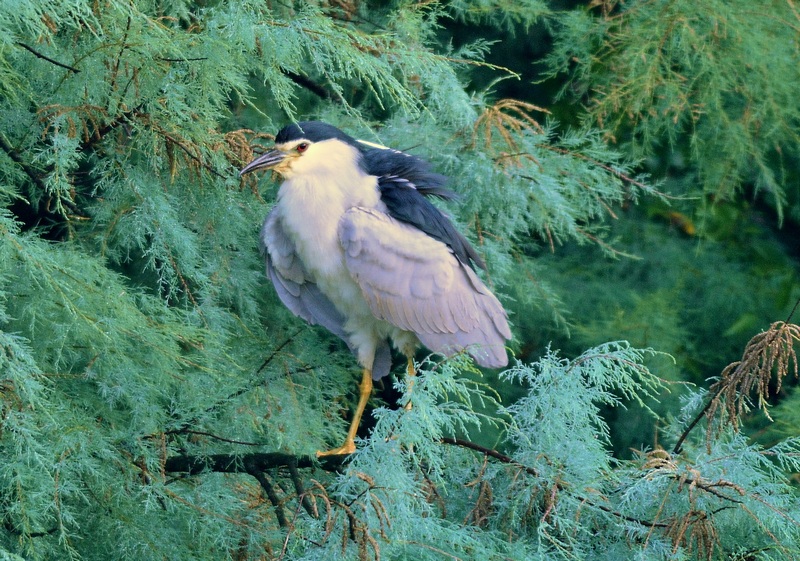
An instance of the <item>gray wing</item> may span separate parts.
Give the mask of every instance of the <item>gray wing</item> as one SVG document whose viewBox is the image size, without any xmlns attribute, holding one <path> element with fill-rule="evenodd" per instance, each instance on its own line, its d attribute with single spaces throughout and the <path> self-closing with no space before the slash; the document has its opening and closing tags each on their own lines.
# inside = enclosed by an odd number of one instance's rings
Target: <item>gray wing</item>
<svg viewBox="0 0 800 561">
<path fill-rule="evenodd" d="M 353 352 L 353 347 L 344 328 L 345 318 L 309 277 L 295 250 L 293 243 L 284 230 L 279 214 L 274 208 L 268 215 L 261 230 L 260 237 L 260 247 L 265 256 L 267 275 L 272 282 L 281 301 L 292 313 L 313 325 L 321 325 L 344 341 Z M 378 379 L 388 374 L 391 368 L 391 353 L 387 340 L 378 344 L 372 366 L 373 378 Z"/>
<path fill-rule="evenodd" d="M 446 245 L 411 226 L 373 209 L 353 208 L 346 212 L 339 224 L 339 237 L 345 252 L 346 265 L 359 286 L 374 315 L 402 329 L 414 332 L 424 345 L 435 352 L 450 354 L 465 350 L 482 366 L 501 367 L 507 364 L 505 341 L 511 338 L 506 313 L 498 300 L 468 266 L 463 265 Z"/>
</svg>

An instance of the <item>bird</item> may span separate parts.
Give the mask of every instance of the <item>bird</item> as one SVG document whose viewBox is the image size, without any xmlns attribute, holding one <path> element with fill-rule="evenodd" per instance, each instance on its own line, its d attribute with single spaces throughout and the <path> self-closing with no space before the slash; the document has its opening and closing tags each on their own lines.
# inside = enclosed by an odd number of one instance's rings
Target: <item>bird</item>
<svg viewBox="0 0 800 561">
<path fill-rule="evenodd" d="M 431 202 L 431 198 L 456 199 L 455 192 L 445 187 L 448 178 L 433 171 L 427 161 L 415 155 L 351 137 L 333 125 L 319 121 L 299 121 L 284 126 L 275 137 L 275 146 L 240 169 L 240 177 L 258 170 L 272 170 L 283 177 L 273 208 L 267 215 L 260 233 L 260 246 L 266 262 L 266 273 L 285 307 L 309 324 L 322 326 L 348 344 L 362 370 L 358 401 L 343 445 L 316 454 L 320 457 L 355 453 L 355 437 L 374 383 L 391 372 L 391 344 L 406 357 L 409 392 L 416 374 L 413 358 L 419 345 L 446 356 L 466 352 L 482 367 L 499 368 L 508 365 L 506 341 L 512 338 L 506 310 L 476 273 L 476 268 L 487 269 L 483 259 L 445 213 Z"/>
</svg>

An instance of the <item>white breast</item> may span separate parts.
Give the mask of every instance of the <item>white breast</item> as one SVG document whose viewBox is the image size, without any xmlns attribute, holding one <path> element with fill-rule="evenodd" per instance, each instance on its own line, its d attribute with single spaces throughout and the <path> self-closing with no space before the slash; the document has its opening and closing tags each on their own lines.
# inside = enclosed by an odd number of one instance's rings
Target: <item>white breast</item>
<svg viewBox="0 0 800 561">
<path fill-rule="evenodd" d="M 356 149 L 340 142 L 335 143 L 321 142 L 310 145 L 308 156 L 314 150 L 313 158 L 300 157 L 300 168 L 296 166 L 279 189 L 277 207 L 285 231 L 292 240 L 306 271 L 311 279 L 346 318 L 345 329 L 362 365 L 371 368 L 376 345 L 388 336 L 397 342 L 402 339 L 402 346 L 412 348 L 417 339 L 405 337 L 398 328 L 374 317 L 359 287 L 346 267 L 343 250 L 339 240 L 338 231 L 340 219 L 347 210 L 356 207 L 372 208 L 386 213 L 386 206 L 380 199 L 376 177 L 365 174 L 356 163 L 360 154 Z"/>
<path fill-rule="evenodd" d="M 385 206 L 380 200 L 376 177 L 365 174 L 356 164 L 358 152 L 355 148 L 339 143 L 315 143 L 309 150 L 317 152 L 308 160 L 315 163 L 314 169 L 303 169 L 303 173 L 292 174 L 280 187 L 277 206 L 286 232 L 294 242 L 296 250 L 309 274 L 331 301 L 347 316 L 360 315 L 361 307 L 368 311 L 358 288 L 346 268 L 342 250 L 338 237 L 338 224 L 345 211 L 354 207 L 376 208 L 385 211 Z M 352 170 L 343 174 L 342 170 Z"/>
</svg>

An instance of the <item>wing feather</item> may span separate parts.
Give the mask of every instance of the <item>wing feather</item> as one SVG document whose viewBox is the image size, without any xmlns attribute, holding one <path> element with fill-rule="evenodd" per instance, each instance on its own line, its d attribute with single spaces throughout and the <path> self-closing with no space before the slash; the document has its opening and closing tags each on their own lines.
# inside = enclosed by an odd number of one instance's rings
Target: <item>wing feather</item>
<svg viewBox="0 0 800 561">
<path fill-rule="evenodd" d="M 434 351 L 449 354 L 467 350 L 480 365 L 495 367 L 506 365 L 505 340 L 511 337 L 506 314 L 501 304 L 471 269 L 457 258 L 448 246 L 414 227 L 377 210 L 357 207 L 347 211 L 339 222 L 339 239 L 344 249 L 346 265 L 362 292 L 374 315 L 402 329 L 414 332 L 424 345 Z"/>
<path fill-rule="evenodd" d="M 321 325 L 346 342 L 352 348 L 344 328 L 345 319 L 332 303 L 308 276 L 294 248 L 294 244 L 287 235 L 281 222 L 279 214 L 274 208 L 267 217 L 261 231 L 260 239 L 262 250 L 265 255 L 266 273 L 272 282 L 281 301 L 292 313 L 313 325 Z"/>
</svg>

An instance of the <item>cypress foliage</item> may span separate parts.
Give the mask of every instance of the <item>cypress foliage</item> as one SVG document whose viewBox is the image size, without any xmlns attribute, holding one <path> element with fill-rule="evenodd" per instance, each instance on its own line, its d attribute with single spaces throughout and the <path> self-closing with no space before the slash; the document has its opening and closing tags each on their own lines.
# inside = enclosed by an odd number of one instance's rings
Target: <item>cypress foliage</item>
<svg viewBox="0 0 800 561">
<path fill-rule="evenodd" d="M 564 55 L 570 30 L 592 30 L 578 46 L 590 50 L 607 35 L 631 64 L 635 57 L 607 26 L 612 16 L 552 15 L 544 2 L 399 2 L 389 6 L 355 2 L 38 1 L 0 3 L 0 552 L 6 559 L 232 559 L 795 559 L 800 553 L 800 513 L 790 474 L 800 470 L 796 436 L 762 447 L 738 431 L 750 397 L 765 405 L 771 397 L 769 380 L 792 377 L 798 326 L 780 321 L 758 336 L 711 390 L 685 390 L 681 409 L 661 417 L 663 444 L 626 458 L 614 457 L 607 412 L 634 403 L 646 408 L 672 386 L 650 366 L 659 351 L 621 341 L 600 343 L 571 357 L 543 345 L 530 353 L 538 334 L 528 323 L 544 309 L 563 319 L 556 282 L 543 283 L 536 251 L 573 243 L 592 243 L 597 259 L 620 254 L 608 238 L 605 221 L 640 199 L 663 200 L 627 154 L 609 147 L 601 130 L 587 125 L 565 131 L 541 108 L 525 100 L 501 99 L 467 86 L 475 67 L 513 78 L 513 72 L 484 61 L 490 42 L 481 39 L 455 47 L 441 40 L 440 26 L 451 20 L 519 31 L 545 18 L 561 23 L 555 56 Z M 355 361 L 329 334 L 304 326 L 279 304 L 264 275 L 256 234 L 272 202 L 271 180 L 239 179 L 237 172 L 282 124 L 300 117 L 321 117 L 357 136 L 418 153 L 450 177 L 461 199 L 446 208 L 485 256 L 497 291 L 514 313 L 519 359 L 500 375 L 479 372 L 468 359 L 419 355 L 419 378 L 411 394 L 400 376 L 375 398 L 356 455 L 317 462 L 313 452 L 341 439 L 355 392 Z M 766 178 L 768 148 L 788 137 L 788 125 L 761 139 L 750 126 L 741 139 Z M 667 124 L 650 122 L 644 100 L 635 127 L 662 132 Z M 780 202 L 782 185 L 774 176 L 764 183 Z M 760 100 L 761 92 L 746 90 L 743 102 Z M 706 143 L 698 160 L 720 147 Z M 767 108 L 769 118 L 793 120 Z M 413 409 L 397 407 L 413 396 Z"/>
<path fill-rule="evenodd" d="M 592 93 L 588 116 L 640 154 L 651 155 L 670 149 L 693 163 L 692 180 L 700 184 L 704 195 L 729 200 L 744 190 L 761 193 L 781 216 L 788 203 L 793 216 L 797 218 L 797 191 L 786 186 L 796 183 L 798 109 L 794 84 L 800 80 L 795 48 L 799 17 L 797 6 L 791 1 L 767 2 L 757 6 L 743 0 L 698 2 L 684 1 L 631 2 L 612 0 L 596 2 L 597 11 L 573 10 L 559 18 L 556 46 L 547 59 L 552 72 L 567 72 L 571 79 L 564 92 Z"/>
</svg>

